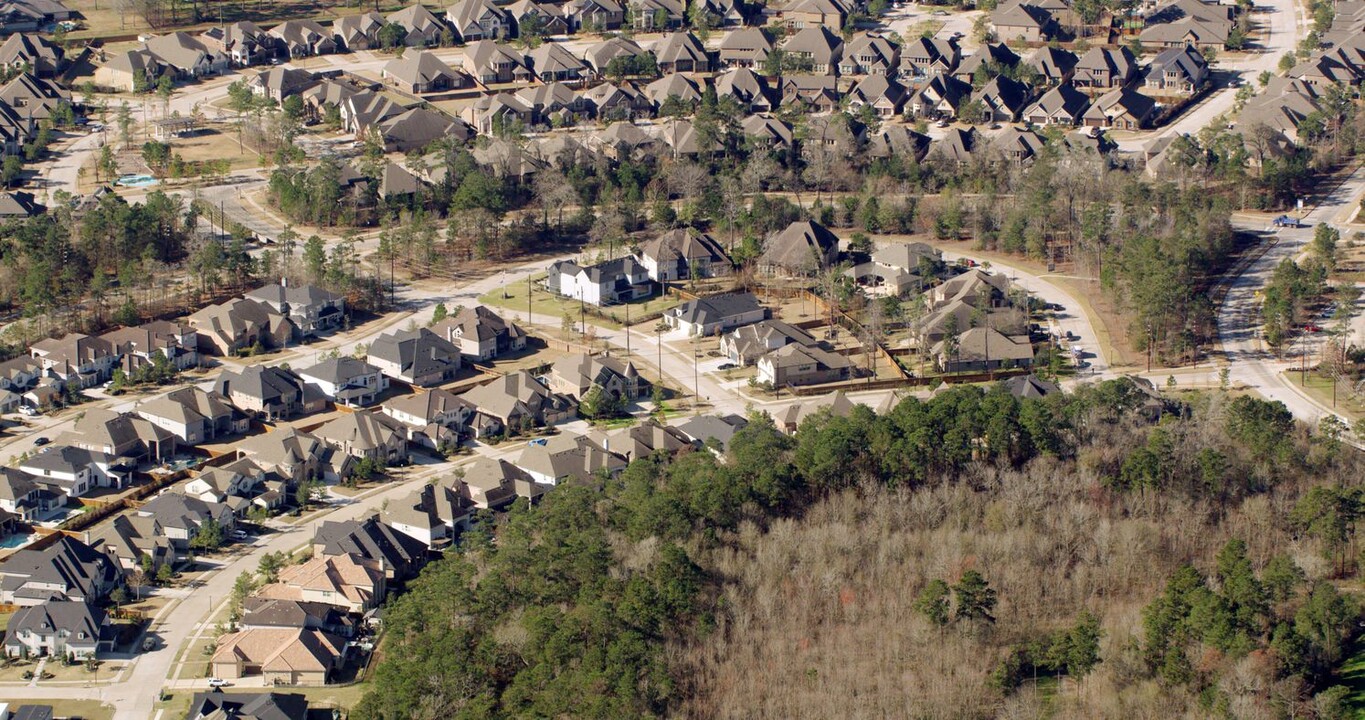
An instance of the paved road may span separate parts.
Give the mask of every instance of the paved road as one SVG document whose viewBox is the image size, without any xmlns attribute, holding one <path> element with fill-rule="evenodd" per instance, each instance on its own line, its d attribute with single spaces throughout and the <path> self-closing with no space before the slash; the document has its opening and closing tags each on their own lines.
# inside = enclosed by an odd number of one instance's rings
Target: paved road
<svg viewBox="0 0 1365 720">
<path fill-rule="evenodd" d="M 1299 38 L 1306 34 L 1308 20 L 1295 0 L 1269 0 L 1257 4 L 1255 18 L 1266 27 L 1267 37 L 1250 52 L 1226 59 L 1217 59 L 1214 65 L 1215 79 L 1219 86 L 1194 107 L 1188 109 L 1172 123 L 1152 133 L 1145 133 L 1118 141 L 1120 151 L 1136 152 L 1156 138 L 1180 134 L 1197 134 L 1218 116 L 1227 112 L 1233 107 L 1236 90 L 1229 84 L 1234 78 L 1259 88 L 1257 77 L 1264 71 L 1277 72 L 1278 61 L 1287 52 L 1295 48 Z"/>
</svg>

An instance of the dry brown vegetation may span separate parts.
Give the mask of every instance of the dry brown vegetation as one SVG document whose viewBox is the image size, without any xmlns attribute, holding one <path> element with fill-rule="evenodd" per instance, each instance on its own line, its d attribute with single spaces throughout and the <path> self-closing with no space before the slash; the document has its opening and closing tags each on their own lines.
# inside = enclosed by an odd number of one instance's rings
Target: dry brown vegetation
<svg viewBox="0 0 1365 720">
<path fill-rule="evenodd" d="M 1190 562 L 1209 575 L 1214 554 L 1231 538 L 1243 539 L 1258 570 L 1276 553 L 1288 552 L 1312 581 L 1332 571 L 1315 540 L 1294 539 L 1286 518 L 1301 484 L 1359 480 L 1358 457 L 1319 478 L 1282 478 L 1272 491 L 1220 509 L 1214 502 L 1156 493 L 1117 495 L 1105 490 L 1098 469 L 1142 442 L 1142 430 L 1125 425 L 1097 441 L 1075 462 L 1042 457 L 1017 472 L 975 465 L 956 483 L 896 489 L 876 485 L 843 491 L 811 506 L 802 518 L 778 520 L 765 530 L 746 524 L 730 546 L 710 554 L 707 570 L 726 580 L 717 630 L 671 652 L 672 662 L 692 684 L 680 716 L 692 718 L 947 718 L 970 717 L 1152 718 L 1209 717 L 1191 689 L 1161 685 L 1143 666 L 1143 608 L 1159 594 L 1175 568 Z M 1083 681 L 1022 688 L 1007 697 L 990 683 L 990 674 L 1010 647 L 1068 625 L 1087 608 L 1102 620 L 1101 664 Z M 1276 680 L 1263 651 L 1236 660 L 1210 649 L 1196 655 L 1196 670 L 1218 671 L 1217 687 L 1237 718 L 1276 717 L 1271 699 L 1295 696 L 1296 687 Z M 980 572 L 1000 594 L 994 626 L 936 628 L 913 609 L 916 596 L 932 578 L 953 581 L 969 568 Z M 1191 451 L 1217 432 L 1219 408 L 1205 408 L 1194 419 L 1167 424 L 1177 439 L 1173 455 Z"/>
</svg>

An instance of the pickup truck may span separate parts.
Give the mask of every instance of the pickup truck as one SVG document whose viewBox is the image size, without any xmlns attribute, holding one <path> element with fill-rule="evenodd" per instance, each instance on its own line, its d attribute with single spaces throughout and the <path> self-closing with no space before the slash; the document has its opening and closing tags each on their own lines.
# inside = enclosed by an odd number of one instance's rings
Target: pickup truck
<svg viewBox="0 0 1365 720">
<path fill-rule="evenodd" d="M 1273 220 L 1273 226 L 1279 228 L 1297 228 L 1302 227 L 1302 223 L 1298 219 L 1288 215 L 1282 215 Z"/>
</svg>

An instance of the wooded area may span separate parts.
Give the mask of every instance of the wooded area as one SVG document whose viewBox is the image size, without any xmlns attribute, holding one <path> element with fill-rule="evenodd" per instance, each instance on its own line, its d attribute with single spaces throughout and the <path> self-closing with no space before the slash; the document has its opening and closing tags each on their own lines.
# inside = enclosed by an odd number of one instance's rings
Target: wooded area
<svg viewBox="0 0 1365 720">
<path fill-rule="evenodd" d="M 1164 408 L 1124 379 L 1041 400 L 1018 400 L 1001 389 L 955 388 L 925 402 L 908 398 L 883 417 L 859 407 L 848 418 L 819 413 L 788 438 L 761 415 L 735 437 L 723 462 L 707 451 L 635 461 L 618 479 L 562 488 L 496 522 L 486 518 L 457 552 L 434 564 L 393 604 L 375 688 L 353 714 L 360 718 L 474 718 L 515 716 L 680 717 L 1036 716 L 1045 705 L 1062 717 L 1180 717 L 1260 709 L 1302 716 L 1342 700 L 1331 673 L 1356 635 L 1357 604 L 1332 583 L 1358 572 L 1351 532 L 1362 508 L 1356 483 L 1365 467 L 1329 428 L 1310 435 L 1280 405 L 1213 392 Z"/>
</svg>

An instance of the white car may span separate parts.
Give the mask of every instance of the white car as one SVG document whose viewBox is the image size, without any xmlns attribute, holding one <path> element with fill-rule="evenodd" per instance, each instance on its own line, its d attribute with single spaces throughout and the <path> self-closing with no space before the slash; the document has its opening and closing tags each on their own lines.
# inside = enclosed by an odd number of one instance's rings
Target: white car
<svg viewBox="0 0 1365 720">
<path fill-rule="evenodd" d="M 228 686 L 229 684 L 226 680 L 219 678 L 208 678 L 208 686 L 211 688 L 220 688 Z"/>
</svg>

